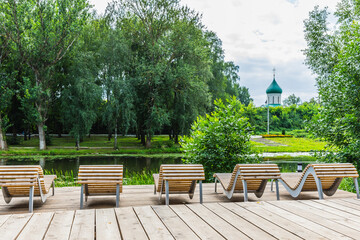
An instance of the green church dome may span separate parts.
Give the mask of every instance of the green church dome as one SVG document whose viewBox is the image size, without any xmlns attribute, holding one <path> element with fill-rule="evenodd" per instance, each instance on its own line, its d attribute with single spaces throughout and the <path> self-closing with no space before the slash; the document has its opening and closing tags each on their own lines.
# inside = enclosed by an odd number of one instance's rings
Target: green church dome
<svg viewBox="0 0 360 240">
<path fill-rule="evenodd" d="M 275 80 L 275 77 L 272 82 L 268 88 L 267 88 L 266 92 L 267 94 L 272 93 L 282 93 L 282 90 Z"/>
</svg>

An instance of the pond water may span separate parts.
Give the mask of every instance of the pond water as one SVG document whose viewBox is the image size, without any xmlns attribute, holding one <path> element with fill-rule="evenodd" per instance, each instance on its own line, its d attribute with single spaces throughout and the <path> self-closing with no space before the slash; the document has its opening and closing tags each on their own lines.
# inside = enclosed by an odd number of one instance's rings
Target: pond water
<svg viewBox="0 0 360 240">
<path fill-rule="evenodd" d="M 181 157 L 151 157 L 125 156 L 83 156 L 85 157 L 63 158 L 46 158 L 46 157 L 35 160 L 30 158 L 18 159 L 4 158 L 0 160 L 0 165 L 41 165 L 46 170 L 68 171 L 68 172 L 72 171 L 76 177 L 79 165 L 113 165 L 122 164 L 127 171 L 132 172 L 140 172 L 144 170 L 154 171 L 158 171 L 161 164 L 181 164 Z M 309 162 L 302 162 L 301 159 L 297 160 L 296 159 L 288 160 L 276 159 L 276 161 L 264 161 L 264 163 L 274 163 L 278 164 L 282 172 L 296 172 L 298 163 L 301 162 L 304 169 Z"/>
</svg>

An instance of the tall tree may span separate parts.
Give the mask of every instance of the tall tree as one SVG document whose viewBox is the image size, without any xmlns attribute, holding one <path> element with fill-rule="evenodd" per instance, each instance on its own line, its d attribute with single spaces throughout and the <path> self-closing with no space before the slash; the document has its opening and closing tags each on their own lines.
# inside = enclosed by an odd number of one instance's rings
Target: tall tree
<svg viewBox="0 0 360 240">
<path fill-rule="evenodd" d="M 166 100 L 175 99 L 170 96 L 175 93 L 173 87 L 170 91 L 168 86 L 174 86 L 176 89 L 176 81 L 184 80 L 184 76 L 189 77 L 195 77 L 193 66 L 187 66 L 180 62 L 187 58 L 189 63 L 189 57 L 191 53 L 182 52 L 175 47 L 183 48 L 187 44 L 183 44 L 187 37 L 192 37 L 181 28 L 187 23 L 189 26 L 192 24 L 200 27 L 199 19 L 197 14 L 185 7 L 181 7 L 178 0 L 156 0 L 144 1 L 140 0 L 130 1 L 124 0 L 119 2 L 118 9 L 120 9 L 117 25 L 124 33 L 129 42 L 131 50 L 131 57 L 129 66 L 127 72 L 135 93 L 134 102 L 136 106 L 136 112 L 137 126 L 143 142 L 147 147 L 151 147 L 151 138 L 155 132 L 161 130 L 164 125 L 170 125 L 171 118 L 171 114 L 168 110 L 170 105 Z M 175 73 L 175 67 L 181 65 L 182 71 L 188 71 L 180 77 L 170 76 L 170 72 Z M 178 30 L 186 34 L 183 36 L 177 33 Z M 197 48 L 194 45 L 193 50 L 201 50 L 201 47 Z M 203 73 L 198 72 L 198 76 Z M 191 71 L 194 73 L 187 73 Z"/>
<path fill-rule="evenodd" d="M 342 0 L 338 5 L 334 16 L 338 19 L 335 31 L 330 31 L 327 21 L 328 13 L 326 9 L 321 10 L 318 6 L 309 14 L 309 18 L 304 21 L 305 27 L 305 38 L 307 42 L 307 47 L 304 52 L 306 56 L 306 63 L 313 72 L 317 74 L 316 80 L 322 107 L 319 114 L 315 120 L 312 129 L 315 135 L 323 138 L 333 145 L 337 146 L 341 152 L 335 156 L 340 160 L 352 161 L 357 164 L 360 155 L 358 150 L 360 147 L 360 72 L 359 68 L 360 60 L 359 48 L 360 42 L 360 14 L 359 12 L 360 2 L 353 0 Z"/>
<path fill-rule="evenodd" d="M 300 105 L 301 104 L 301 100 L 299 96 L 298 98 L 295 94 L 293 94 L 289 95 L 285 100 L 284 98 L 283 104 L 286 106 L 296 105 Z"/>
<path fill-rule="evenodd" d="M 7 150 L 6 135 L 6 131 L 9 126 L 9 123 L 7 115 L 7 110 L 11 102 L 11 98 L 14 93 L 10 86 L 12 82 L 12 76 L 9 76 L 9 73 L 6 72 L 5 65 L 5 60 L 10 53 L 10 49 L 8 36 L 3 32 L 0 35 L 0 150 Z M 0 13 L 0 21 L 4 21 L 3 17 Z"/>
<path fill-rule="evenodd" d="M 54 0 L 39 0 L 29 1 L 5 0 L 0 2 L 0 11 L 4 16 L 4 21 L 0 23 L 0 27 L 16 45 L 16 49 L 24 61 L 32 70 L 34 77 L 31 87 L 37 90 L 35 106 L 37 113 L 37 125 L 39 133 L 39 141 L 40 149 L 46 149 L 45 134 L 44 129 L 46 121 L 48 117 L 48 108 L 57 91 L 56 87 L 57 85 L 54 75 L 54 67 L 68 52 L 76 40 L 85 22 L 89 15 L 89 5 L 87 0 L 64 0 L 60 1 Z"/>
</svg>

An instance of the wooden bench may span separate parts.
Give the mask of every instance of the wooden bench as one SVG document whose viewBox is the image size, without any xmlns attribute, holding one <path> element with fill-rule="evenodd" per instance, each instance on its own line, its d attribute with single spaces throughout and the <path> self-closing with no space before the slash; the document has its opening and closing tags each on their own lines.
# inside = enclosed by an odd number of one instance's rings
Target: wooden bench
<svg viewBox="0 0 360 240">
<path fill-rule="evenodd" d="M 359 194 L 359 190 L 357 178 L 360 177 L 354 165 L 349 163 L 325 163 L 323 164 L 308 164 L 299 178 L 296 184 L 292 184 L 286 179 L 293 177 L 292 175 L 288 173 L 282 174 L 279 180 L 290 194 L 294 198 L 298 196 L 301 192 L 306 191 L 318 191 L 319 199 L 323 199 L 323 193 L 328 196 L 332 196 L 337 190 L 343 178 L 348 177 L 353 178 L 358 199 L 360 198 Z M 298 177 L 298 173 L 293 173 L 297 174 Z"/>
<path fill-rule="evenodd" d="M 82 210 L 83 206 L 83 197 L 85 193 L 85 202 L 87 202 L 88 196 L 105 195 L 116 195 L 116 207 L 119 207 L 120 193 L 122 192 L 123 174 L 123 165 L 82 165 L 79 167 L 78 178 L 78 183 L 81 184 L 80 207 Z"/>
<path fill-rule="evenodd" d="M 37 165 L 7 165 L 3 166 L 0 166 L 0 185 L 2 189 L 3 196 L 6 203 L 10 203 L 13 197 L 29 197 L 29 212 L 33 212 L 33 196 L 40 196 L 43 204 L 46 200 L 51 187 L 53 188 L 52 195 L 54 195 L 54 179 L 56 179 L 56 175 L 44 175 L 41 166 Z"/>
<path fill-rule="evenodd" d="M 279 201 L 279 193 L 278 184 L 277 180 L 280 179 L 280 170 L 276 164 L 237 164 L 234 168 L 233 173 L 216 173 L 212 176 L 215 178 L 215 192 L 217 192 L 217 182 L 219 181 L 223 188 L 225 195 L 230 199 L 232 198 L 233 194 L 237 192 L 244 193 L 244 201 L 248 201 L 248 192 L 253 193 L 259 198 L 262 196 L 266 186 L 268 180 L 275 180 L 277 192 L 277 198 Z"/>
<path fill-rule="evenodd" d="M 183 194 L 181 193 L 188 194 L 191 200 L 193 197 L 197 181 L 199 181 L 200 193 L 200 203 L 204 202 L 203 201 L 202 190 L 202 180 L 205 180 L 205 175 L 203 166 L 200 164 L 162 164 L 160 168 L 159 174 L 153 174 L 154 182 L 154 194 L 159 193 L 159 200 L 161 200 L 162 194 L 165 193 L 166 195 L 166 205 L 169 205 L 169 193 Z"/>
</svg>

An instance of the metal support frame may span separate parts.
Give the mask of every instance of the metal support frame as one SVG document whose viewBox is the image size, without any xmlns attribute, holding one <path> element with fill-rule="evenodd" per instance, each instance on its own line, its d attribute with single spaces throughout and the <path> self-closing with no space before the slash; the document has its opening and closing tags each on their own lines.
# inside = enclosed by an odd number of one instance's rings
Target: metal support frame
<svg viewBox="0 0 360 240">
<path fill-rule="evenodd" d="M 199 180 L 199 185 L 200 199 L 200 204 L 204 203 L 203 202 L 203 197 L 202 184 L 202 180 Z"/>
<path fill-rule="evenodd" d="M 316 181 L 317 188 L 318 190 L 319 200 L 323 200 L 323 191 L 321 181 L 321 179 L 317 177 L 316 179 L 315 177 Z"/>
<path fill-rule="evenodd" d="M 359 186 L 357 178 L 353 178 L 356 191 L 357 197 L 357 199 L 360 199 L 359 188 Z"/>
<path fill-rule="evenodd" d="M 52 196 L 54 196 L 55 192 L 55 183 L 53 180 L 52 185 Z"/>
<path fill-rule="evenodd" d="M 218 180 L 215 176 L 215 193 L 217 193 L 217 184 Z"/>
<path fill-rule="evenodd" d="M 280 200 L 279 190 L 279 186 L 278 181 L 279 180 L 275 179 L 276 191 L 277 200 Z"/>
<path fill-rule="evenodd" d="M 242 180 L 243 187 L 244 197 L 244 202 L 248 202 L 248 193 L 247 184 L 246 180 Z"/>
<path fill-rule="evenodd" d="M 33 206 L 34 190 L 34 186 L 31 186 L 29 192 L 29 212 L 32 213 L 33 211 Z"/>
<path fill-rule="evenodd" d="M 165 180 L 165 186 L 166 200 L 166 205 L 169 205 L 169 181 L 167 180 Z"/>
<path fill-rule="evenodd" d="M 120 207 L 119 206 L 120 196 L 120 186 L 118 183 L 116 186 L 116 208 Z"/>
<path fill-rule="evenodd" d="M 319 198 L 319 199 L 323 199 L 323 191 L 321 183 L 321 181 L 317 176 L 315 171 L 313 167 L 309 167 L 303 174 L 301 181 L 298 185 L 298 186 L 295 190 L 289 187 L 289 186 L 283 179 L 279 179 L 279 180 L 285 188 L 290 194 L 291 196 L 295 198 L 299 196 L 308 176 L 311 174 L 315 180 L 318 192 Z"/>
<path fill-rule="evenodd" d="M 80 198 L 80 209 L 83 209 L 83 201 L 84 195 L 83 197 L 84 193 L 84 186 L 82 183 L 81 187 Z"/>
</svg>

